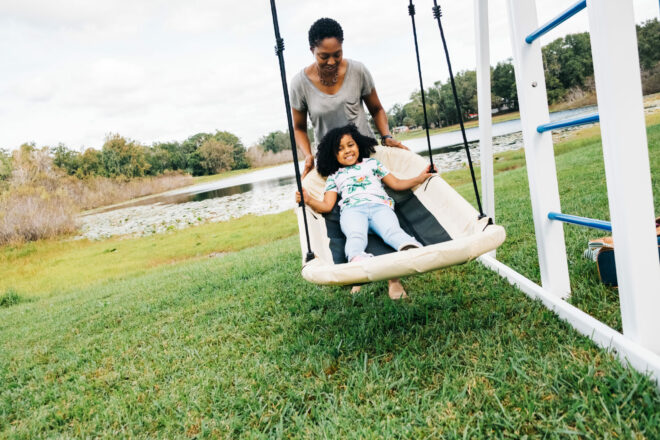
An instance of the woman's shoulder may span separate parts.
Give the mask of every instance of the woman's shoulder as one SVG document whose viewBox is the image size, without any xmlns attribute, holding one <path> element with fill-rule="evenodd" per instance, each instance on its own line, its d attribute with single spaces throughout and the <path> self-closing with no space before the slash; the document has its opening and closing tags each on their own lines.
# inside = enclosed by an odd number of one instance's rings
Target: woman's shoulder
<svg viewBox="0 0 660 440">
<path fill-rule="evenodd" d="M 350 69 L 361 72 L 364 71 L 368 72 L 368 70 L 365 65 L 361 62 L 356 60 L 350 59 L 346 59 L 347 62 L 350 67 Z"/>
<path fill-rule="evenodd" d="M 304 83 L 305 75 L 305 70 L 304 68 L 294 75 L 291 81 L 291 87 L 302 87 Z"/>
</svg>

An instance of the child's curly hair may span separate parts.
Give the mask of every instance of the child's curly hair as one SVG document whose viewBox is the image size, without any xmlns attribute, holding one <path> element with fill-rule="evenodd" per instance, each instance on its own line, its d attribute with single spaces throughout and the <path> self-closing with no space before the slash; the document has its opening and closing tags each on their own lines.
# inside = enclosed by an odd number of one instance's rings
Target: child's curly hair
<svg viewBox="0 0 660 440">
<path fill-rule="evenodd" d="M 350 135 L 358 146 L 359 152 L 358 162 L 376 152 L 374 146 L 377 145 L 377 140 L 369 136 L 362 135 L 354 124 L 349 124 L 345 126 L 332 129 L 325 134 L 318 146 L 318 150 L 316 154 L 316 166 L 318 173 L 324 177 L 327 177 L 336 172 L 341 166 L 337 160 L 336 156 L 339 150 L 340 142 L 344 135 Z"/>
</svg>

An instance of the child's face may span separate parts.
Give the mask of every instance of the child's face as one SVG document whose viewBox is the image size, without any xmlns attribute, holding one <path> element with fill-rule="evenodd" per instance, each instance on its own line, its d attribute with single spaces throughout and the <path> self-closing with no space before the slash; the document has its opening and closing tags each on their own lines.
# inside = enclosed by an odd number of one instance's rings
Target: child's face
<svg viewBox="0 0 660 440">
<path fill-rule="evenodd" d="M 359 147 L 350 134 L 346 134 L 341 138 L 340 143 L 336 157 L 337 161 L 343 166 L 349 166 L 353 165 L 358 162 L 359 158 Z"/>
</svg>

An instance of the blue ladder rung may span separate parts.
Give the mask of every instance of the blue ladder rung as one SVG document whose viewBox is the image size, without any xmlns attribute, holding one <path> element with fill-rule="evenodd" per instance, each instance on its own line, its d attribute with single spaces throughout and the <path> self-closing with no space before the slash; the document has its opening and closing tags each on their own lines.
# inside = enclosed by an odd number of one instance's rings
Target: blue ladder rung
<svg viewBox="0 0 660 440">
<path fill-rule="evenodd" d="M 574 15 L 585 8 L 586 8 L 586 0 L 581 0 L 570 7 L 552 20 L 542 26 L 532 33 L 527 36 L 525 40 L 529 45 L 538 38 L 548 32 Z"/>
<path fill-rule="evenodd" d="M 537 128 L 537 132 L 540 133 L 566 127 L 586 124 L 590 123 L 599 122 L 599 117 L 598 113 L 593 115 L 572 119 L 568 119 L 560 121 L 539 125 Z"/>
<path fill-rule="evenodd" d="M 577 216 L 573 215 L 554 212 L 549 212 L 547 217 L 551 220 L 555 220 L 564 222 L 593 228 L 608 231 L 612 231 L 611 223 L 606 221 Z"/>
<path fill-rule="evenodd" d="M 555 220 L 564 222 L 593 228 L 612 232 L 612 227 L 610 222 L 567 214 L 560 213 L 554 212 L 549 212 L 547 217 L 551 220 Z M 657 242 L 660 247 L 660 236 L 657 236 Z"/>
</svg>

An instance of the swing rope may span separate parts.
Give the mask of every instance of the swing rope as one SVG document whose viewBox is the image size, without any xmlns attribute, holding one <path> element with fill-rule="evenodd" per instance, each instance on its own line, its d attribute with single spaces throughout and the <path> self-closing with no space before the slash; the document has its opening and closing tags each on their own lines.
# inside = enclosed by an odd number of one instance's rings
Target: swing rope
<svg viewBox="0 0 660 440">
<path fill-rule="evenodd" d="M 279 28 L 275 3 L 275 0 L 270 0 L 276 43 L 275 50 L 278 58 L 285 103 L 289 132 L 291 146 L 297 187 L 301 197 L 299 205 L 302 209 L 306 240 L 308 250 L 306 255 L 305 262 L 308 262 L 314 259 L 314 254 L 311 249 L 309 231 L 306 213 L 302 196 L 303 192 L 301 174 L 299 168 L 298 158 L 294 134 L 291 109 L 287 84 L 283 54 L 284 48 L 284 40 L 281 38 Z"/>
<path fill-rule="evenodd" d="M 461 130 L 465 149 L 468 160 L 475 193 L 480 215 L 479 216 L 480 219 L 486 217 L 483 211 L 477 185 L 472 161 L 465 130 L 462 115 L 450 60 L 449 54 L 441 21 L 442 12 L 440 6 L 437 5 L 437 1 L 433 0 L 434 5 L 432 9 L 434 18 L 436 18 L 439 28 L 442 40 L 450 77 L 451 84 L 456 108 Z"/>
<path fill-rule="evenodd" d="M 433 158 L 431 148 L 429 128 L 425 99 L 425 95 L 422 77 L 420 60 L 417 37 L 415 19 L 415 7 L 412 0 L 410 0 L 408 8 L 409 15 L 411 16 L 416 54 L 421 96 L 425 127 L 427 142 L 429 159 L 431 167 L 429 172 L 434 173 Z"/>
</svg>

